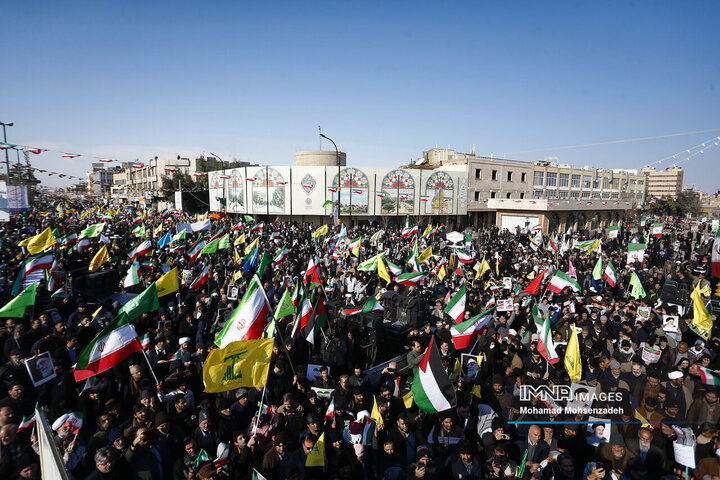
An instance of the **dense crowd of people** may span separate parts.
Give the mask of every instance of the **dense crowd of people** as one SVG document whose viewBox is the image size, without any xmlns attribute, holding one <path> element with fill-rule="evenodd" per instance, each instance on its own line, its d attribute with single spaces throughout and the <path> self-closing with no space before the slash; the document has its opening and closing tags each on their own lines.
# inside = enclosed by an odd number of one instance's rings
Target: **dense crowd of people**
<svg viewBox="0 0 720 480">
<path fill-rule="evenodd" d="M 713 291 L 710 258 L 713 238 L 704 225 L 668 224 L 660 236 L 650 234 L 649 225 L 623 224 L 613 239 L 606 229 L 540 233 L 526 229 L 466 228 L 459 243 L 448 240 L 449 229 L 438 225 L 402 235 L 402 226 L 362 225 L 317 231 L 319 225 L 275 220 L 213 215 L 210 230 L 193 232 L 160 248 L 157 241 L 168 232 L 175 236 L 178 224 L 198 220 L 178 212 L 158 212 L 55 202 L 15 216 L 2 226 L 1 277 L 4 304 L 13 299 L 12 287 L 28 254 L 21 241 L 50 227 L 55 233 L 54 264 L 48 276 L 69 293 L 52 297 L 41 279 L 36 304 L 21 317 L 3 318 L 0 402 L 0 479 L 41 478 L 37 426 L 19 428 L 39 408 L 55 428 L 55 442 L 69 478 L 108 479 L 488 479 L 518 478 L 601 479 L 684 478 L 689 446 L 693 478 L 720 478 L 719 393 L 709 372 L 720 370 L 720 337 L 715 330 L 705 339 L 692 330 L 693 306 L 660 298 L 666 282 L 684 292 L 697 287 L 707 303 Z M 330 315 L 313 345 L 295 330 L 296 315 L 278 319 L 267 384 L 215 394 L 204 393 L 203 365 L 229 310 L 237 306 L 248 283 L 256 273 L 274 310 L 285 291 L 299 283 L 315 258 Z M 176 266 L 184 278 L 177 292 L 160 298 L 159 307 L 132 320 L 138 335 L 149 339 L 144 350 L 86 381 L 76 383 L 72 370 L 86 346 L 117 316 L 122 302 L 82 296 L 71 287 L 87 274 L 91 259 L 104 244 L 111 258 L 93 274 L 118 272 L 116 294 L 132 262 L 127 253 L 147 237 L 154 248 L 141 258 L 140 284 L 123 289 L 136 294 Z M 422 411 L 408 394 L 430 342 L 437 349 L 456 396 L 451 409 L 435 413 Z M 469 319 L 509 298 L 512 310 L 492 310 L 492 321 L 464 348 L 456 348 L 447 305 L 464 283 L 467 292 L 464 319 Z M 423 282 L 411 286 L 383 280 L 376 271 L 358 269 L 359 265 L 384 251 L 386 261 L 409 273 L 416 269 L 427 272 Z M 286 245 L 288 256 L 259 270 L 246 262 L 244 249 L 257 238 L 259 251 L 274 257 Z M 565 348 L 576 331 L 582 363 L 581 379 L 572 382 L 563 362 Z M 551 339 L 560 361 L 549 362 L 533 316 L 533 308 L 551 324 Z M 228 233 L 231 247 L 191 258 L 194 242 Z M 555 293 L 545 288 L 554 271 L 570 272 L 581 288 Z M 37 367 L 47 351 L 56 375 L 36 386 L 26 362 Z M 571 386 L 572 398 L 551 400 L 524 387 Z M 341 308 L 360 307 L 374 296 L 385 310 L 352 317 L 338 313 Z M 612 413 L 604 416 L 552 411 L 552 406 L 568 407 L 575 402 Z M 101 233 L 83 244 L 62 241 L 97 223 L 105 223 Z M 599 258 L 617 269 L 615 286 L 593 274 Z M 648 242 L 642 260 L 627 264 L 628 244 Z M 307 466 L 307 459 L 320 439 L 324 447 L 324 466 Z M 392 292 L 422 305 L 411 317 L 401 310 L 407 305 L 392 300 Z M 431 246 L 432 254 L 422 262 L 409 264 L 407 259 Z M 601 248 L 575 249 L 576 243 L 601 238 Z M 638 276 L 645 294 L 632 296 L 631 274 Z M 538 293 L 525 292 L 537 275 L 545 275 Z M 199 288 L 189 288 L 206 266 L 210 275 Z M 57 421 L 69 412 L 83 424 Z"/>
</svg>

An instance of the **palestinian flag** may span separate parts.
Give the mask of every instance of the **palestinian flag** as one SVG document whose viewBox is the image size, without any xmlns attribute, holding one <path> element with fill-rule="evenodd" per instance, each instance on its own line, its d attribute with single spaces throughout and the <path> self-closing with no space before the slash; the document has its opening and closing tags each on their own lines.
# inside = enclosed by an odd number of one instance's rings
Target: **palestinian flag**
<svg viewBox="0 0 720 480">
<path fill-rule="evenodd" d="M 374 312 L 384 311 L 384 309 L 375 297 L 370 297 L 366 302 L 361 308 L 347 308 L 342 310 L 341 313 L 346 316 L 350 316 Z"/>
<path fill-rule="evenodd" d="M 17 428 L 17 433 L 20 433 L 21 431 L 31 427 L 35 425 L 36 421 L 34 412 L 30 417 L 23 417 L 21 421 L 19 426 Z"/>
<path fill-rule="evenodd" d="M 190 289 L 195 290 L 199 289 L 206 283 L 209 278 L 209 266 L 205 266 L 199 275 L 190 285 Z"/>
<path fill-rule="evenodd" d="M 64 298 L 68 296 L 67 288 L 64 284 L 63 286 L 57 289 L 51 296 L 51 298 Z"/>
<path fill-rule="evenodd" d="M 132 353 L 142 349 L 136 332 L 127 315 L 122 313 L 106 326 L 82 352 L 73 368 L 75 380 L 80 381 L 103 372 L 122 362 Z"/>
<path fill-rule="evenodd" d="M 430 413 L 436 413 L 453 408 L 457 403 L 455 390 L 446 372 L 445 372 L 441 358 L 434 341 L 434 336 L 430 342 L 416 371 L 412 385 L 412 393 L 415 402 L 421 410 Z"/>
<path fill-rule="evenodd" d="M 468 347 L 473 337 L 477 335 L 481 335 L 488 326 L 492 320 L 494 307 L 493 307 L 463 322 L 452 326 L 451 329 L 452 340 L 455 345 L 456 349 L 463 349 Z"/>
<path fill-rule="evenodd" d="M 299 330 L 304 330 L 306 326 L 312 322 L 314 310 L 310 299 L 306 297 L 303 299 L 299 316 L 296 319 L 291 335 L 294 338 L 298 331 Z"/>
<path fill-rule="evenodd" d="M 242 299 L 230 318 L 225 324 L 223 328 L 215 340 L 215 343 L 218 347 L 223 348 L 232 342 L 244 340 L 249 340 L 260 339 L 266 326 L 268 316 L 272 315 L 270 303 L 262 286 L 260 279 L 255 275 L 252 279 Z"/>
<path fill-rule="evenodd" d="M 546 361 L 552 364 L 558 363 L 560 357 L 556 354 L 554 343 L 552 339 L 552 331 L 548 319 L 545 319 L 540 316 L 537 305 L 534 305 L 532 309 L 532 315 L 539 337 L 538 346 L 538 350 Z"/>
<path fill-rule="evenodd" d="M 395 277 L 394 281 L 398 283 L 403 285 L 410 286 L 416 285 L 422 282 L 426 276 L 425 272 L 415 272 L 409 273 L 401 274 Z"/>
<path fill-rule="evenodd" d="M 131 261 L 138 257 L 143 256 L 148 253 L 152 249 L 152 245 L 150 240 L 146 240 L 135 247 L 128 253 L 128 257 Z"/>
<path fill-rule="evenodd" d="M 321 295 L 319 296 L 314 309 L 315 314 L 314 321 L 308 323 L 303 329 L 303 334 L 308 342 L 314 345 L 316 339 L 327 319 L 327 310 Z"/>
<path fill-rule="evenodd" d="M 447 304 L 444 311 L 456 322 L 454 323 L 459 323 L 463 318 L 465 313 L 466 299 L 466 286 L 467 285 L 463 284 L 459 291 L 453 296 Z"/>
<path fill-rule="evenodd" d="M 616 270 L 612 263 L 608 262 L 603 274 L 603 277 L 610 286 L 612 287 L 616 286 L 617 279 L 617 275 Z"/>
<path fill-rule="evenodd" d="M 283 246 L 276 256 L 273 258 L 273 262 L 275 265 L 279 265 L 284 259 L 288 257 L 288 251 L 286 246 Z"/>
<path fill-rule="evenodd" d="M 318 263 L 311 257 L 309 261 L 308 267 L 304 275 L 303 280 L 303 284 L 307 286 L 308 290 L 311 290 L 317 286 L 320 286 L 322 283 L 318 271 Z"/>
<path fill-rule="evenodd" d="M 720 385 L 720 378 L 717 374 L 710 370 L 704 367 L 698 365 L 697 367 L 699 372 L 700 380 L 701 378 L 701 383 L 709 385 Z"/>
<path fill-rule="evenodd" d="M 576 280 L 567 274 L 559 270 L 557 270 L 547 286 L 547 290 L 549 290 L 555 293 L 562 293 L 565 289 L 570 288 L 575 292 L 579 292 L 581 290 L 579 285 Z"/>
</svg>

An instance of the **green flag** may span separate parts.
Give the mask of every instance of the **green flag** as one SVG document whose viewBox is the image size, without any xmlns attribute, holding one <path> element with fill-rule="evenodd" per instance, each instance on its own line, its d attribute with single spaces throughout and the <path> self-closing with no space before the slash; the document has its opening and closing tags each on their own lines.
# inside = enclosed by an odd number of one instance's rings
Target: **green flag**
<svg viewBox="0 0 720 480">
<path fill-rule="evenodd" d="M 99 236 L 105 227 L 105 223 L 98 223 L 100 224 L 95 224 L 88 227 L 83 230 L 78 238 L 80 240 L 87 238 L 93 238 Z"/>
<path fill-rule="evenodd" d="M 326 209 L 332 207 L 334 204 L 335 203 L 331 200 L 326 200 L 323 204 L 323 208 Z"/>
<path fill-rule="evenodd" d="M 257 269 L 256 274 L 261 277 L 265 269 L 272 261 L 273 260 L 271 256 L 265 251 L 262 256 Z"/>
<path fill-rule="evenodd" d="M 186 236 L 186 232 L 187 231 L 183 230 L 179 232 L 172 237 L 172 243 L 177 242 L 175 241 L 185 240 Z"/>
<path fill-rule="evenodd" d="M 203 248 L 200 253 L 201 255 L 206 254 L 211 254 L 216 253 L 218 249 L 219 239 L 215 239 L 204 247 Z"/>
<path fill-rule="evenodd" d="M 597 281 L 601 279 L 602 277 L 602 269 L 603 271 L 602 264 L 602 259 L 603 258 L 599 257 L 593 271 L 593 279 Z"/>
<path fill-rule="evenodd" d="M 230 247 L 230 243 L 229 234 L 226 233 L 224 236 L 219 239 L 218 248 L 219 249 L 227 249 Z"/>
<path fill-rule="evenodd" d="M 1 309 L 0 310 L 0 317 L 12 317 L 23 318 L 25 310 L 27 306 L 35 304 L 36 294 L 37 282 L 34 282 L 27 287 Z"/>
<path fill-rule="evenodd" d="M 159 303 L 156 284 L 152 283 L 147 289 L 124 305 L 120 310 L 118 314 L 126 313 L 130 321 L 132 321 L 144 313 L 159 309 Z"/>
<path fill-rule="evenodd" d="M 276 320 L 280 320 L 285 317 L 297 313 L 292 301 L 292 296 L 290 290 L 286 288 L 279 302 L 275 312 L 274 317 Z"/>
<path fill-rule="evenodd" d="M 145 235 L 146 233 L 146 228 L 144 224 L 141 224 L 137 226 L 131 231 L 134 236 L 141 237 Z"/>
<path fill-rule="evenodd" d="M 254 222 L 254 220 L 253 216 L 249 215 L 244 215 L 244 220 L 247 222 Z"/>
<path fill-rule="evenodd" d="M 360 263 L 357 268 L 357 270 L 364 271 L 373 271 L 377 270 L 377 266 L 378 260 L 377 255 L 376 255 L 365 261 Z"/>
<path fill-rule="evenodd" d="M 635 272 L 633 272 L 630 280 L 630 284 L 632 288 L 631 290 L 631 294 L 635 299 L 642 298 L 646 296 L 643 286 L 639 278 Z"/>
</svg>

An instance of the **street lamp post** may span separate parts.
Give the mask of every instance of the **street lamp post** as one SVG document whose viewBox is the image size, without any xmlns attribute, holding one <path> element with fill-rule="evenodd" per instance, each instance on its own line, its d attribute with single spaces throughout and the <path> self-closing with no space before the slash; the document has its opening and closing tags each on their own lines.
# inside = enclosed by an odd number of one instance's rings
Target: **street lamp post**
<svg viewBox="0 0 720 480">
<path fill-rule="evenodd" d="M 3 142 L 7 145 L 6 127 L 10 127 L 14 125 L 14 122 L 0 122 L 3 128 L 3 138 L 4 138 Z M 8 148 L 5 148 L 6 165 L 7 173 L 7 185 L 10 186 L 10 180 L 9 159 Z"/>
<path fill-rule="evenodd" d="M 335 149 L 336 153 L 337 164 L 338 170 L 337 193 L 338 197 L 337 205 L 338 213 L 338 221 L 340 217 L 340 204 L 341 198 L 340 194 L 341 188 L 341 162 L 340 158 L 339 151 L 336 144 L 332 139 L 321 133 L 320 132 L 320 136 L 325 139 L 330 141 L 333 145 Z"/>
</svg>

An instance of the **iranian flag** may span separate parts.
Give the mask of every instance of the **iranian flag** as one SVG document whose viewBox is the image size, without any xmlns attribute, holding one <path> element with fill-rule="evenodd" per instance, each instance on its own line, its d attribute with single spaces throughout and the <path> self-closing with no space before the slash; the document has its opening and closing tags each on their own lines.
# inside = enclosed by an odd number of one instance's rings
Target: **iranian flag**
<svg viewBox="0 0 720 480">
<path fill-rule="evenodd" d="M 127 272 L 127 274 L 123 282 L 123 288 L 128 288 L 132 286 L 140 284 L 140 275 L 141 267 L 136 258 L 132 263 Z"/>
<path fill-rule="evenodd" d="M 140 351 L 142 347 L 136 332 L 127 315 L 122 313 L 106 326 L 82 352 L 73 368 L 74 376 L 77 382 L 101 373 L 124 361 L 131 353 Z"/>
<path fill-rule="evenodd" d="M 472 262 L 473 261 L 473 257 L 472 255 L 460 250 L 455 250 L 458 260 L 462 263 L 467 264 Z"/>
<path fill-rule="evenodd" d="M 463 318 L 465 313 L 466 299 L 466 286 L 467 285 L 463 284 L 459 291 L 453 296 L 447 304 L 444 311 L 451 317 L 452 317 L 455 323 L 459 323 Z"/>
<path fill-rule="evenodd" d="M 341 313 L 346 316 L 350 316 L 367 313 L 384 311 L 384 309 L 375 297 L 370 297 L 366 302 L 361 308 L 347 308 L 342 310 Z"/>
<path fill-rule="evenodd" d="M 324 421 L 327 421 L 333 418 L 334 418 L 335 414 L 334 397 L 333 396 L 324 417 Z"/>
<path fill-rule="evenodd" d="M 554 253 L 558 251 L 557 245 L 556 244 L 552 237 L 549 237 L 548 240 L 546 247 L 546 250 L 550 251 Z"/>
<path fill-rule="evenodd" d="M 657 237 L 661 237 L 663 233 L 663 223 L 654 223 L 652 226 L 652 234 Z"/>
<path fill-rule="evenodd" d="M 209 277 L 209 266 L 205 266 L 204 268 L 197 278 L 190 284 L 190 289 L 194 290 L 198 290 L 208 281 Z"/>
<path fill-rule="evenodd" d="M 603 277 L 610 286 L 613 287 L 616 285 L 617 279 L 617 275 L 616 270 L 612 263 L 608 262 L 603 274 Z"/>
<path fill-rule="evenodd" d="M 304 275 L 303 280 L 303 285 L 308 286 L 308 290 L 311 290 L 317 286 L 322 284 L 318 271 L 318 267 L 319 261 L 315 261 L 311 256 L 310 258 L 308 267 Z"/>
<path fill-rule="evenodd" d="M 152 245 L 150 240 L 146 240 L 135 247 L 128 253 L 128 257 L 132 260 L 136 258 L 144 255 L 148 253 L 152 249 Z"/>
<path fill-rule="evenodd" d="M 418 234 L 420 228 L 416 225 L 412 227 L 407 226 L 409 227 L 404 228 L 401 234 L 402 237 L 405 238 Z"/>
<path fill-rule="evenodd" d="M 626 263 L 628 264 L 632 264 L 636 262 L 643 262 L 646 244 L 642 243 L 630 243 L 628 246 L 627 258 Z"/>
<path fill-rule="evenodd" d="M 151 344 L 150 337 L 149 333 L 144 333 L 142 337 L 139 338 L 141 345 L 143 349 L 147 349 L 150 345 Z"/>
<path fill-rule="evenodd" d="M 52 267 L 54 262 L 53 255 L 49 254 L 50 255 L 43 255 L 31 258 L 25 264 L 25 275 L 28 275 L 34 271 L 48 269 Z"/>
<path fill-rule="evenodd" d="M 699 372 L 700 380 L 701 378 L 701 383 L 709 385 L 720 385 L 720 377 L 714 372 L 704 367 L 698 365 L 697 367 Z"/>
<path fill-rule="evenodd" d="M 416 285 L 423 281 L 426 275 L 425 272 L 414 272 L 412 273 L 407 273 L 401 274 L 395 277 L 394 281 L 402 285 L 411 286 Z"/>
<path fill-rule="evenodd" d="M 610 226 L 609 229 L 608 234 L 608 238 L 610 239 L 614 239 L 618 237 L 619 229 L 619 227 L 617 226 Z"/>
<path fill-rule="evenodd" d="M 21 431 L 34 426 L 36 422 L 35 416 L 34 412 L 31 416 L 27 417 L 23 417 L 17 429 L 17 433 L 21 432 Z"/>
<path fill-rule="evenodd" d="M 496 300 L 494 295 L 492 295 L 490 299 L 486 302 L 485 309 L 488 309 L 495 306 L 496 304 Z"/>
<path fill-rule="evenodd" d="M 279 265 L 288 255 L 288 251 L 286 246 L 283 246 L 277 255 L 274 257 L 273 262 L 275 265 Z"/>
<path fill-rule="evenodd" d="M 457 349 L 463 349 L 468 347 L 470 342 L 474 336 L 481 335 L 488 326 L 492 320 L 494 307 L 493 307 L 463 322 L 452 326 L 450 332 L 451 330 L 452 339 Z"/>
<path fill-rule="evenodd" d="M 435 413 L 444 411 L 453 408 L 457 402 L 455 390 L 446 372 L 445 372 L 441 358 L 434 341 L 434 336 L 430 342 L 416 371 L 412 385 L 412 393 L 415 402 L 421 410 L 430 413 Z"/>
<path fill-rule="evenodd" d="M 197 259 L 200 255 L 202 251 L 205 247 L 206 246 L 206 242 L 204 240 L 199 242 L 194 246 L 190 252 L 190 256 L 193 261 Z"/>
<path fill-rule="evenodd" d="M 552 339 L 552 333 L 548 319 L 545 319 L 540 316 L 537 305 L 534 305 L 532 309 L 532 314 L 539 338 L 538 344 L 537 348 L 545 360 L 552 364 L 559 362 L 559 357 L 556 353 L 554 343 Z"/>
<path fill-rule="evenodd" d="M 262 286 L 260 279 L 255 275 L 252 279 L 240 303 L 233 313 L 231 317 L 225 324 L 222 330 L 214 342 L 218 347 L 223 348 L 232 342 L 236 341 L 260 339 L 266 325 L 267 316 L 271 315 L 271 308 L 270 303 Z"/>
<path fill-rule="evenodd" d="M 712 276 L 720 279 L 720 229 L 719 229 L 714 241 L 712 248 Z"/>
<path fill-rule="evenodd" d="M 565 289 L 570 288 L 575 292 L 579 292 L 581 290 L 579 285 L 576 280 L 567 274 L 563 272 L 558 270 L 555 274 L 551 279 L 546 289 L 556 293 L 562 293 Z"/>
</svg>

